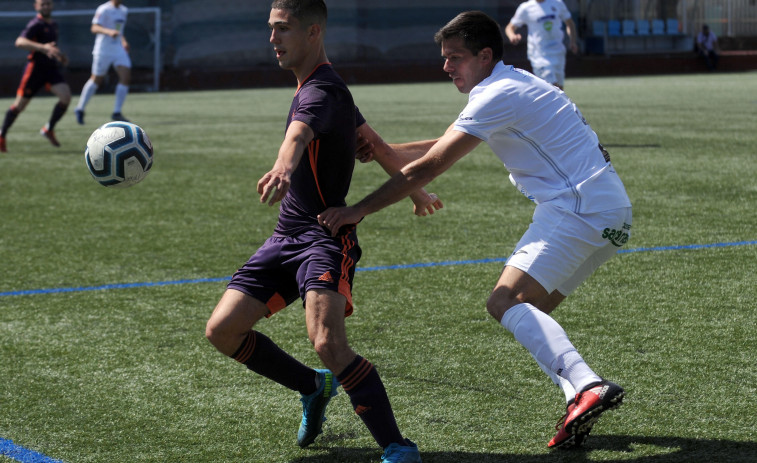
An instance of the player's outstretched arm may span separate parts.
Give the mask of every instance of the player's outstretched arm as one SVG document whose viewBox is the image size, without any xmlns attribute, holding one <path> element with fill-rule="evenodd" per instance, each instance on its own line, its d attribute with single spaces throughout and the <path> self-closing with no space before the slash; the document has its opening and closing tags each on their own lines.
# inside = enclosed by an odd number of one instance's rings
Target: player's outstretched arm
<svg viewBox="0 0 757 463">
<path fill-rule="evenodd" d="M 364 217 L 388 206 L 398 201 L 424 186 L 446 170 L 480 144 L 481 140 L 471 135 L 456 131 L 448 131 L 422 158 L 403 167 L 401 171 L 394 175 L 380 187 L 353 206 L 328 208 L 318 216 L 319 223 L 332 231 L 332 236 L 336 236 L 337 232 L 342 226 L 357 223 Z"/>
<path fill-rule="evenodd" d="M 68 61 L 66 56 L 57 46 L 56 42 L 41 43 L 34 41 L 20 35 L 15 42 L 15 46 L 20 49 L 31 52 L 38 52 L 44 54 L 50 58 L 58 61 L 65 65 L 66 65 Z"/>
<path fill-rule="evenodd" d="M 257 192 L 261 195 L 260 202 L 266 203 L 270 206 L 284 198 L 291 184 L 291 175 L 294 171 L 308 145 L 314 138 L 314 133 L 308 125 L 299 121 L 293 121 L 288 128 L 278 154 L 277 159 L 272 169 L 261 178 L 257 185 Z"/>
<path fill-rule="evenodd" d="M 401 170 L 405 165 L 422 157 L 438 140 L 423 141 L 394 145 L 387 144 L 369 124 L 365 123 L 357 129 L 358 142 L 356 155 L 357 159 L 364 163 L 374 160 L 381 166 L 388 175 L 392 176 Z M 443 208 L 443 202 L 435 195 L 422 188 L 409 195 L 414 204 L 414 213 L 419 216 L 425 216 Z"/>
</svg>

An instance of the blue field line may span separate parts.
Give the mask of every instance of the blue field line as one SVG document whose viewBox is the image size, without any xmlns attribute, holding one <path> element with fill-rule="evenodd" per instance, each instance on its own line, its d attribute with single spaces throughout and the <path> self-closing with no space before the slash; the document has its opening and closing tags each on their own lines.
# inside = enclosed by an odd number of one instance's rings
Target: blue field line
<svg viewBox="0 0 757 463">
<path fill-rule="evenodd" d="M 29 449 L 24 448 L 14 444 L 11 440 L 0 438 L 0 456 L 6 456 L 13 460 L 23 463 L 63 463 L 62 460 L 56 460 Z"/>
<path fill-rule="evenodd" d="M 152 282 L 144 282 L 113 284 L 95 286 L 52 288 L 0 292 L 0 297 L 80 292 L 149 287 L 204 283 L 212 283 L 229 281 L 231 277 L 189 279 Z M 422 263 L 402 264 L 367 267 L 359 267 L 355 270 L 359 272 L 436 267 L 505 262 L 508 257 L 499 257 L 474 260 L 458 260 Z M 691 250 L 711 248 L 757 245 L 757 240 L 752 241 L 726 242 L 719 243 L 687 245 L 678 245 L 624 249 L 618 250 L 619 254 L 684 250 Z"/>
</svg>

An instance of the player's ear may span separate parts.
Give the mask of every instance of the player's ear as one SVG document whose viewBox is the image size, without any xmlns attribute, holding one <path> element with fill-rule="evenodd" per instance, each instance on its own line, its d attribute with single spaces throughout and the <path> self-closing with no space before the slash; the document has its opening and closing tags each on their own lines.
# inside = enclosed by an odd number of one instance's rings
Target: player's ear
<svg viewBox="0 0 757 463">
<path fill-rule="evenodd" d="M 493 59 L 493 53 L 491 48 L 490 47 L 486 47 L 479 51 L 478 56 L 480 60 L 481 60 L 483 64 L 487 64 L 491 62 Z"/>
<path fill-rule="evenodd" d="M 309 38 L 313 39 L 317 39 L 321 36 L 322 32 L 322 28 L 320 24 L 316 23 L 313 23 L 309 28 Z"/>
</svg>

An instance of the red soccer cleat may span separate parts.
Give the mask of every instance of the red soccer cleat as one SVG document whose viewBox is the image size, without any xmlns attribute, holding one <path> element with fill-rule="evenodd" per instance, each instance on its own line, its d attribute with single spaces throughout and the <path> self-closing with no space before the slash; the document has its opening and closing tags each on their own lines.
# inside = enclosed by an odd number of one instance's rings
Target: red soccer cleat
<svg viewBox="0 0 757 463">
<path fill-rule="evenodd" d="M 49 140 L 49 141 L 52 145 L 56 147 L 60 147 L 61 146 L 57 139 L 56 138 L 53 130 L 48 129 L 48 125 L 46 124 L 45 126 L 40 129 L 40 134 Z"/>
<path fill-rule="evenodd" d="M 566 414 L 558 423 L 558 432 L 547 445 L 551 448 L 569 448 L 582 445 L 586 440 L 593 426 L 604 411 L 616 408 L 621 404 L 625 393 L 622 387 L 609 381 L 602 381 L 577 394 L 575 400 L 567 406 Z"/>
<path fill-rule="evenodd" d="M 6 143 L 5 137 L 0 136 L 0 152 L 6 153 L 7 152 Z"/>
<path fill-rule="evenodd" d="M 588 426 L 584 431 L 574 435 L 567 432 L 564 426 L 565 420 L 575 408 L 575 398 L 566 406 L 566 412 L 560 419 L 555 427 L 558 432 L 551 440 L 548 444 L 548 447 L 553 448 L 567 449 L 582 446 L 588 437 L 591 430 L 591 426 Z"/>
</svg>

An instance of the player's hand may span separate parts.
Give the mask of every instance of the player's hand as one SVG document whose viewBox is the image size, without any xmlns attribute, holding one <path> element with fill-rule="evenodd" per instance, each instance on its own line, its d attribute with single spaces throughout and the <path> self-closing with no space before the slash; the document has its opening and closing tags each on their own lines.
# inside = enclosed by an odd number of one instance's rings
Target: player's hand
<svg viewBox="0 0 757 463">
<path fill-rule="evenodd" d="M 518 45 L 522 39 L 522 38 L 521 34 L 517 33 L 510 36 L 508 36 L 508 37 L 510 41 L 513 45 Z"/>
<path fill-rule="evenodd" d="M 55 42 L 50 42 L 43 44 L 43 49 L 46 56 L 57 61 L 61 62 L 65 59 L 65 55 L 59 50 Z"/>
<path fill-rule="evenodd" d="M 261 195 L 260 202 L 262 203 L 266 203 L 270 206 L 283 199 L 287 192 L 290 186 L 290 177 L 284 173 L 273 170 L 263 176 L 259 181 L 257 185 L 257 192 Z"/>
<path fill-rule="evenodd" d="M 428 193 L 424 190 L 411 195 L 411 198 L 414 204 L 414 214 L 418 216 L 424 216 L 432 214 L 437 210 L 443 208 L 443 204 L 436 194 L 432 193 Z"/>
<path fill-rule="evenodd" d="M 343 225 L 357 224 L 363 217 L 360 212 L 351 207 L 347 206 L 348 207 L 332 207 L 327 209 L 317 216 L 319 224 L 329 229 L 331 232 L 332 237 L 335 237 Z"/>
<path fill-rule="evenodd" d="M 361 135 L 359 131 L 357 133 L 356 156 L 355 156 L 361 163 L 365 163 L 369 162 L 373 160 L 374 152 L 373 154 L 374 145 L 366 138 Z"/>
</svg>

